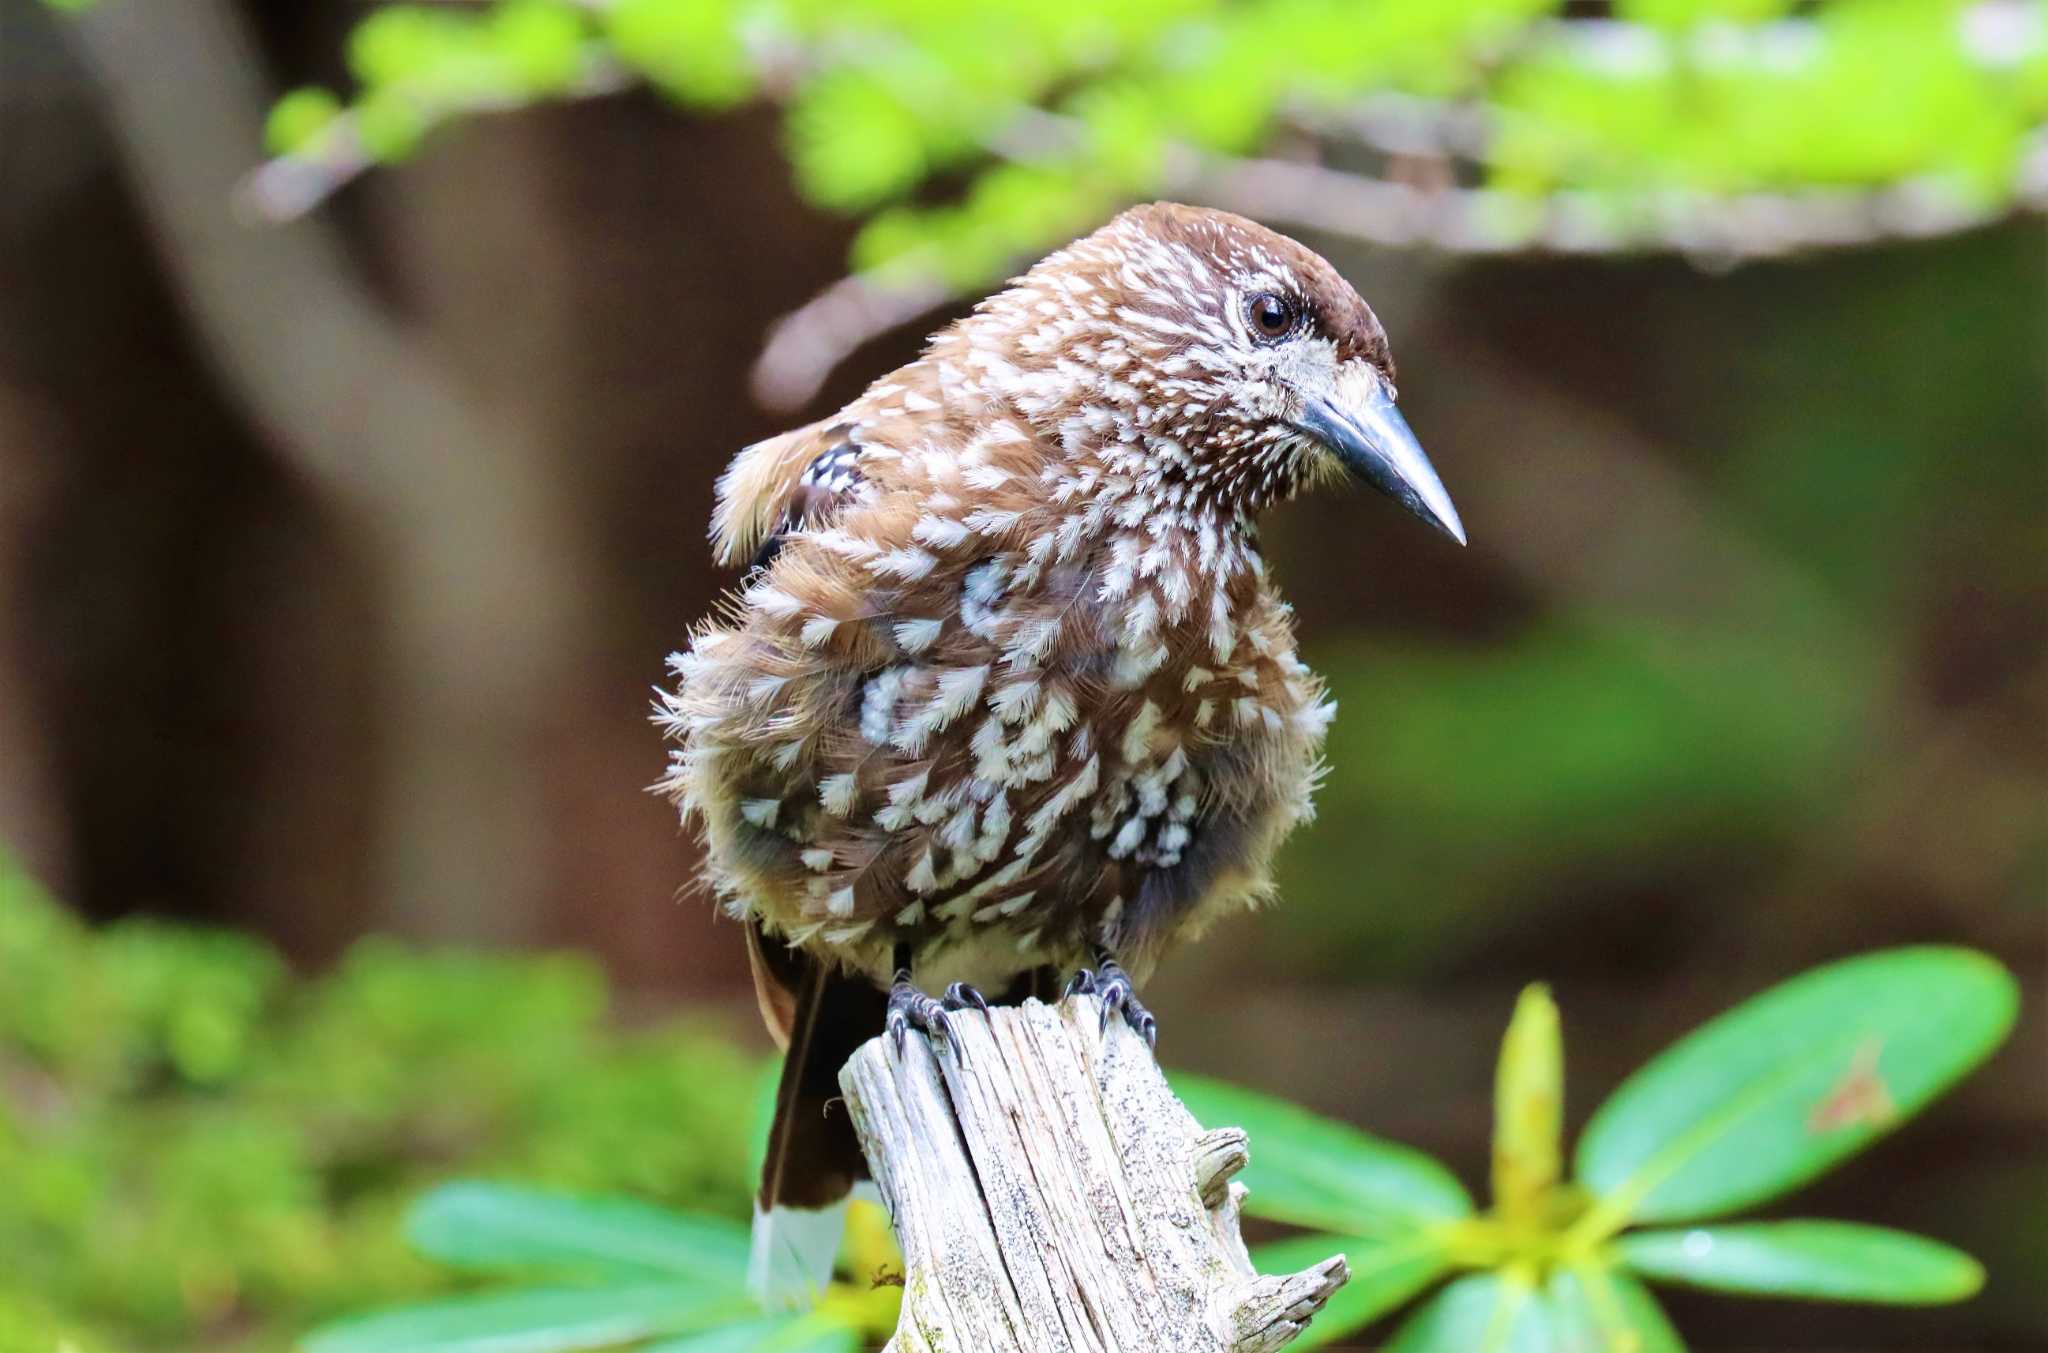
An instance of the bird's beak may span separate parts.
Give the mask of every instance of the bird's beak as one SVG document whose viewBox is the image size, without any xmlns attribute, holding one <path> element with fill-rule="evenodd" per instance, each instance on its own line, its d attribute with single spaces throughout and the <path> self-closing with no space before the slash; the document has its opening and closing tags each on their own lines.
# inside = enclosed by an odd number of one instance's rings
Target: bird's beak
<svg viewBox="0 0 2048 1353">
<path fill-rule="evenodd" d="M 1306 396 L 1296 426 L 1331 450 L 1351 472 L 1463 546 L 1467 538 L 1456 509 L 1432 465 L 1382 383 L 1374 379 L 1368 392 L 1357 398 L 1346 397 L 1363 382 L 1343 381 L 1334 396 Z"/>
</svg>

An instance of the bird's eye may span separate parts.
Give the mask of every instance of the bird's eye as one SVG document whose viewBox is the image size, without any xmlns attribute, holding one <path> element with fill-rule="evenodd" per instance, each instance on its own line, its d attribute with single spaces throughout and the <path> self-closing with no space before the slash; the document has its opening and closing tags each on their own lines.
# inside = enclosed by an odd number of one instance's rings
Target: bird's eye
<svg viewBox="0 0 2048 1353">
<path fill-rule="evenodd" d="M 1296 306 L 1284 297 L 1271 293 L 1258 293 L 1247 300 L 1247 315 L 1254 332 L 1265 339 L 1277 339 L 1285 336 L 1293 327 L 1299 315 Z"/>
</svg>

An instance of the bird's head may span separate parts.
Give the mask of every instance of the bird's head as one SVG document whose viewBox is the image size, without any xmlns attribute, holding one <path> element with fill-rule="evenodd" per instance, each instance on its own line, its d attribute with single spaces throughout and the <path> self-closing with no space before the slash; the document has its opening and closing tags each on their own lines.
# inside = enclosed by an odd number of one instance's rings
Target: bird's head
<svg viewBox="0 0 2048 1353">
<path fill-rule="evenodd" d="M 1077 426 L 1112 440 L 1117 468 L 1180 485 L 1187 500 L 1253 512 L 1327 473 L 1338 472 L 1377 488 L 1462 544 L 1465 532 L 1449 496 L 1395 404 L 1394 368 L 1384 331 L 1369 307 L 1327 261 L 1293 240 L 1230 213 L 1158 202 L 1128 210 L 1093 234 L 1042 261 L 969 323 L 992 335 L 1007 330 L 1027 411 L 1056 422 L 1070 445 Z"/>
</svg>

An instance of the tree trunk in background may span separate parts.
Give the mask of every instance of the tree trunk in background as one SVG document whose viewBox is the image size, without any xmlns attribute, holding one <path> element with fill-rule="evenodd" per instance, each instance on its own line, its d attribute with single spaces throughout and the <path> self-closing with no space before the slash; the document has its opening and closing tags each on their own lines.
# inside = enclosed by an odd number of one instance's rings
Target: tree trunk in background
<svg viewBox="0 0 2048 1353">
<path fill-rule="evenodd" d="M 594 946 L 626 980 L 692 988 L 743 981 L 740 948 L 684 890 L 695 859 L 668 806 L 646 793 L 665 755 L 646 717 L 649 687 L 728 578 L 712 568 L 704 538 L 714 477 L 736 448 L 779 427 L 744 396 L 744 375 L 770 320 L 837 275 L 847 229 L 802 209 L 775 163 L 775 119 L 766 113 L 694 123 L 645 96 L 487 121 L 450 133 L 416 163 L 371 179 L 356 201 L 281 231 L 245 228 L 227 215 L 234 181 L 257 157 L 256 129 L 267 94 L 232 6 L 216 0 L 177 11 L 122 5 L 88 13 L 74 29 L 164 263 L 203 345 L 327 529 L 323 548 L 278 541 L 253 642 L 222 698 L 263 730 L 245 792 L 252 806 L 236 899 L 209 899 L 209 912 L 264 917 L 321 953 L 366 928 L 485 942 L 569 941 Z M 326 831 L 355 809 L 367 861 L 305 877 Z M 377 275 L 398 298 L 388 306 L 364 287 L 333 230 L 337 220 L 362 224 Z M 837 402 L 862 381 L 854 370 L 821 398 Z M 368 714 L 358 728 L 335 700 Z"/>
<path fill-rule="evenodd" d="M 102 5 L 79 17 L 71 31 L 100 79 L 105 111 L 191 318 L 231 386 L 282 456 L 350 526 L 378 580 L 385 623 L 373 705 L 384 722 L 372 731 L 382 768 L 371 832 L 373 911 L 385 925 L 418 934 L 518 940 L 538 933 L 549 883 L 535 754 L 548 699 L 560 692 L 582 562 L 529 437 L 458 387 L 358 285 L 335 243 L 317 221 L 278 231 L 249 231 L 228 216 L 232 186 L 260 152 L 258 132 L 268 92 L 234 12 L 218 0 L 176 6 Z"/>
<path fill-rule="evenodd" d="M 0 823 L 7 826 L 0 845 L 50 888 L 61 888 L 69 883 L 60 804 L 47 736 L 50 722 L 42 705 L 30 627 L 25 621 L 31 610 L 32 584 L 26 542 L 33 539 L 46 509 L 47 477 L 34 449 L 46 439 L 33 409 L 13 391 L 0 384 L 0 766 Z"/>
<path fill-rule="evenodd" d="M 696 859 L 669 806 L 645 790 L 659 775 L 666 751 L 647 719 L 651 686 L 665 677 L 663 662 L 731 578 L 712 566 L 704 534 L 716 472 L 739 445 L 773 431 L 740 392 L 756 328 L 838 264 L 840 240 L 790 200 L 759 192 L 709 213 L 702 206 L 774 153 L 765 118 L 691 124 L 645 98 L 483 122 L 460 130 L 457 144 L 388 176 L 371 201 L 374 234 L 404 305 L 431 337 L 437 358 L 499 416 L 523 428 L 532 475 L 578 548 L 560 684 L 545 697 L 529 769 L 551 837 L 554 886 L 540 935 L 594 947 L 625 980 L 700 987 L 735 976 L 736 936 L 713 933 L 710 908 L 678 893 L 692 880 Z M 745 303 L 732 327 L 705 326 L 723 294 Z"/>
</svg>

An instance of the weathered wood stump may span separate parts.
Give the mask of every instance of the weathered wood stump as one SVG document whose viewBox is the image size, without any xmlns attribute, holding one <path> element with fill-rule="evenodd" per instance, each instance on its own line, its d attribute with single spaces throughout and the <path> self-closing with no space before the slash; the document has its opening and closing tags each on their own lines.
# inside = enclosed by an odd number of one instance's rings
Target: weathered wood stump
<svg viewBox="0 0 2048 1353">
<path fill-rule="evenodd" d="M 1249 1160 L 1245 1133 L 1229 1126 L 1204 1131 L 1171 1092 L 1147 1045 L 1117 1017 L 1100 1033 L 1100 1004 L 1091 996 L 955 1017 L 961 1047 L 936 1054 L 924 1038 L 912 1036 L 899 1059 L 886 1037 L 864 1044 L 841 1072 L 841 1085 L 905 1256 L 905 1301 L 889 1353 L 1265 1353 L 1289 1343 L 1350 1273 L 1342 1255 L 1290 1276 L 1256 1276 L 1238 1232 L 1243 1185 L 1231 1179 Z"/>
</svg>

